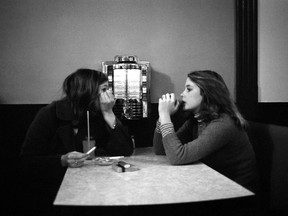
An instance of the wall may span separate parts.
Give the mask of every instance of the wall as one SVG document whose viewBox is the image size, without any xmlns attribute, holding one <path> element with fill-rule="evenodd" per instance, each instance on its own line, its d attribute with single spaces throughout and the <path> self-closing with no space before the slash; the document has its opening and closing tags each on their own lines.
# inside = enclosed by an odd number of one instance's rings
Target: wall
<svg viewBox="0 0 288 216">
<path fill-rule="evenodd" d="M 287 84 L 288 76 L 287 70 L 288 66 L 288 27 L 287 23 L 288 15 L 288 0 L 259 0 L 259 70 L 258 74 L 259 82 L 259 102 L 288 102 L 288 83 Z"/>
<path fill-rule="evenodd" d="M 261 157 L 259 161 L 261 165 L 263 176 L 266 180 L 266 185 L 269 186 L 269 206 L 275 211 L 275 215 L 288 215 L 288 147 L 287 142 L 288 136 L 288 128 L 287 122 L 280 120 L 285 118 L 288 99 L 287 93 L 288 87 L 287 81 L 288 77 L 287 69 L 288 65 L 288 41 L 287 37 L 288 29 L 287 20 L 288 0 L 258 0 L 258 74 L 258 95 L 257 114 L 260 122 L 271 123 L 269 124 L 258 123 L 254 125 L 258 131 L 252 136 L 257 137 L 258 143 L 258 150 L 255 154 Z M 273 122 L 282 124 L 283 126 L 271 124 Z"/>
<path fill-rule="evenodd" d="M 224 78 L 230 91 L 234 94 L 235 65 L 235 38 L 234 1 L 228 0 L 91 0 L 12 0 L 6 1 L 1 0 L 0 9 L 0 104 L 47 104 L 61 96 L 61 85 L 65 77 L 70 73 L 81 67 L 101 69 L 101 62 L 113 59 L 115 55 L 132 54 L 136 55 L 142 60 L 150 61 L 153 68 L 151 88 L 152 102 L 157 102 L 160 95 L 167 92 L 175 92 L 179 95 L 183 90 L 187 73 L 192 70 L 203 69 L 210 69 L 218 71 Z"/>
</svg>

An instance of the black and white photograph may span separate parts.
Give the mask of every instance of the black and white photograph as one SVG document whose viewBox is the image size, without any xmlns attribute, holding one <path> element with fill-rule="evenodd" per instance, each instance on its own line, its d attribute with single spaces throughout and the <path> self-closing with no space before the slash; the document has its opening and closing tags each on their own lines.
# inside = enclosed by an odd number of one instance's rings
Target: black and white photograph
<svg viewBox="0 0 288 216">
<path fill-rule="evenodd" d="M 5 216 L 151 216 L 155 215 L 180 216 L 288 216 L 288 7 L 288 0 L 0 0 L 0 103 L 1 199 L 0 215 Z"/>
</svg>

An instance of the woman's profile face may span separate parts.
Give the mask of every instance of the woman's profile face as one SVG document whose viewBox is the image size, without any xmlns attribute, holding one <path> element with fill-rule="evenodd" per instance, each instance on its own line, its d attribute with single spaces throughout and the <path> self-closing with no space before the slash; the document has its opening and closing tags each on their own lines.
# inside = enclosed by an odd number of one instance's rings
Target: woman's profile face
<svg viewBox="0 0 288 216">
<path fill-rule="evenodd" d="M 109 88 L 108 83 L 108 81 L 107 81 L 103 83 L 99 86 L 99 94 L 106 92 Z"/>
<path fill-rule="evenodd" d="M 196 113 L 199 111 L 200 105 L 202 101 L 203 97 L 202 97 L 200 88 L 193 82 L 188 78 L 187 78 L 184 91 L 181 93 L 182 99 L 184 103 L 183 109 L 186 110 L 193 110 L 194 113 Z"/>
</svg>

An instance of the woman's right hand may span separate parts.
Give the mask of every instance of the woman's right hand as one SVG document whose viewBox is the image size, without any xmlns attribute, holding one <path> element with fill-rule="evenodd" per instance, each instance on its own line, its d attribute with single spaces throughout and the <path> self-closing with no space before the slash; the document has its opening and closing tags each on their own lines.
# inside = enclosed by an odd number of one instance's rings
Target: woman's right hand
<svg viewBox="0 0 288 216">
<path fill-rule="evenodd" d="M 87 154 L 75 151 L 71 152 L 69 152 L 66 154 L 61 156 L 61 163 L 63 167 L 67 167 L 66 166 L 73 168 L 77 168 L 80 167 L 84 165 L 84 161 L 90 156 Z"/>
</svg>

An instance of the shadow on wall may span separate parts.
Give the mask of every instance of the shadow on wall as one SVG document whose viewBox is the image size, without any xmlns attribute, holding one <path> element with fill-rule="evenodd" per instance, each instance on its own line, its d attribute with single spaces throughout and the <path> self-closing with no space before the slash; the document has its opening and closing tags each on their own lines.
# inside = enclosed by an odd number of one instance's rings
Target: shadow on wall
<svg viewBox="0 0 288 216">
<path fill-rule="evenodd" d="M 0 95 L 0 104 L 4 104 L 4 101 L 1 97 Z"/>
<path fill-rule="evenodd" d="M 168 92 L 175 92 L 175 88 L 173 83 L 172 83 L 171 79 L 167 74 L 159 72 L 160 71 L 153 70 L 153 67 L 151 70 L 151 89 L 150 87 L 151 101 L 153 103 L 158 103 L 158 99 L 164 94 Z"/>
</svg>

